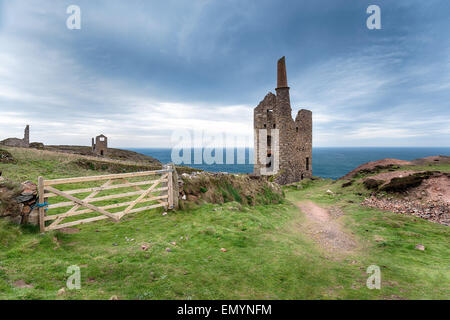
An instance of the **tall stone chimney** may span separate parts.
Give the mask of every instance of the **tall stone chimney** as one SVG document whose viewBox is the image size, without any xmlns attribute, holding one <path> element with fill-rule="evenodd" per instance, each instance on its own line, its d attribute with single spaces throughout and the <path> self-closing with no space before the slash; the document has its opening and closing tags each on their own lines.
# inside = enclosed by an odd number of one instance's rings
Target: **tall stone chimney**
<svg viewBox="0 0 450 320">
<path fill-rule="evenodd" d="M 277 89 L 280 88 L 286 88 L 288 87 L 287 76 L 286 68 L 285 57 L 284 56 L 278 61 L 277 80 Z"/>
<path fill-rule="evenodd" d="M 287 78 L 286 65 L 285 58 L 284 56 L 278 60 L 277 71 L 277 86 L 276 90 L 277 102 L 277 112 L 279 113 L 278 118 L 285 118 L 280 122 L 285 123 L 289 123 L 289 119 L 292 119 L 291 113 L 290 96 Z"/>
<path fill-rule="evenodd" d="M 29 135 L 30 128 L 29 125 L 27 125 L 24 132 L 24 140 L 23 138 L 24 143 L 28 146 L 30 142 Z"/>
</svg>

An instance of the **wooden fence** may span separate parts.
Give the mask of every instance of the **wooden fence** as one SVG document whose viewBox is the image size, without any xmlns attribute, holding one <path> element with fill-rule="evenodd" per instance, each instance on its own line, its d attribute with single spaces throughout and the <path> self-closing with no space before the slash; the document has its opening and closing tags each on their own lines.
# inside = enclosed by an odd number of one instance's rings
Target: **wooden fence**
<svg viewBox="0 0 450 320">
<path fill-rule="evenodd" d="M 174 178 L 177 172 L 170 166 L 163 170 L 96 176 L 81 177 L 64 179 L 45 180 L 43 177 L 39 177 L 38 183 L 39 205 L 39 220 L 41 232 L 55 230 L 107 219 L 117 222 L 127 214 L 145 211 L 160 207 L 164 207 L 172 210 L 174 206 Z M 69 185 L 85 185 L 84 188 L 68 189 Z M 76 216 L 86 216 L 82 219 L 73 221 Z M 106 210 L 117 210 L 123 207 L 121 211 L 112 213 Z M 86 187 L 86 184 L 101 184 L 98 186 Z M 128 189 L 119 193 L 121 189 Z M 108 194 L 102 196 L 102 192 Z M 67 218 L 70 222 L 64 222 Z M 56 209 L 57 213 L 52 213 Z"/>
</svg>

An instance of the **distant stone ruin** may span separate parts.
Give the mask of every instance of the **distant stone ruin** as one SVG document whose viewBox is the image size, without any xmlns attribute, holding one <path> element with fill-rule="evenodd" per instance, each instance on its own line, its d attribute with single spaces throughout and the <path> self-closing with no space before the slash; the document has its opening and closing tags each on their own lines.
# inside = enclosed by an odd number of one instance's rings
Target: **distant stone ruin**
<svg viewBox="0 0 450 320">
<path fill-rule="evenodd" d="M 102 134 L 98 136 L 97 136 L 94 142 L 94 138 L 92 138 L 92 151 L 95 155 L 99 156 L 103 156 L 102 157 L 107 155 L 108 146 L 107 145 L 108 138 L 104 135 Z"/>
<path fill-rule="evenodd" d="M 0 141 L 0 145 L 2 145 L 12 147 L 18 147 L 29 148 L 30 144 L 30 138 L 29 140 L 30 134 L 30 129 L 29 125 L 27 125 L 24 132 L 24 137 L 23 139 L 15 138 L 9 138 L 2 141 Z"/>
<path fill-rule="evenodd" d="M 295 120 L 292 119 L 292 111 L 290 101 L 290 97 L 286 71 L 285 56 L 278 61 L 278 84 L 276 90 L 276 95 L 270 92 L 266 96 L 262 102 L 254 109 L 255 149 L 255 158 L 254 173 L 257 175 L 273 175 L 276 182 L 283 185 L 303 180 L 312 176 L 312 111 L 300 109 Z M 265 151 L 260 149 L 260 138 L 268 141 L 261 141 L 263 145 L 267 145 L 267 158 L 261 161 L 260 154 Z M 278 171 L 274 171 L 274 153 L 278 151 Z"/>
</svg>

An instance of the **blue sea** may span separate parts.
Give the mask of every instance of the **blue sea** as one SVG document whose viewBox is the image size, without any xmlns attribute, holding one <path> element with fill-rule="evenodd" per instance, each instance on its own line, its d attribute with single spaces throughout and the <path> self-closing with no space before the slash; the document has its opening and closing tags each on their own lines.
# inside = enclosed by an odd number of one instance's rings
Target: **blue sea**
<svg viewBox="0 0 450 320">
<path fill-rule="evenodd" d="M 313 175 L 325 178 L 338 179 L 360 165 L 368 162 L 388 158 L 392 158 L 404 160 L 412 160 L 425 157 L 437 155 L 450 155 L 450 147 L 362 147 L 358 148 L 332 147 L 323 147 L 321 148 L 313 148 L 313 157 L 312 161 L 313 169 Z M 246 164 L 237 164 L 231 165 L 225 164 L 214 164 L 208 165 L 204 161 L 200 164 L 187 164 L 187 166 L 213 172 L 245 173 L 249 173 L 253 172 L 253 165 L 249 159 L 253 159 L 253 149 L 245 149 Z M 123 148 L 154 157 L 163 163 L 167 163 L 172 162 L 171 157 L 172 150 L 161 148 Z M 237 160 L 238 149 L 234 153 Z M 227 151 L 225 149 L 224 154 L 224 163 Z M 194 150 L 190 159 L 194 159 Z"/>
</svg>

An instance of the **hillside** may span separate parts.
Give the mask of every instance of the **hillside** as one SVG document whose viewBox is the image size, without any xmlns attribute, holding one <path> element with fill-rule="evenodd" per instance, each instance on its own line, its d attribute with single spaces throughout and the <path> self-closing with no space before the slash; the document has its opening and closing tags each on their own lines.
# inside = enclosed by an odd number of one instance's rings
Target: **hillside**
<svg viewBox="0 0 450 320">
<path fill-rule="evenodd" d="M 111 148 L 108 148 L 107 158 L 109 159 L 118 160 L 138 162 L 143 162 L 148 164 L 157 165 L 161 163 L 152 157 L 135 152 L 127 150 Z M 76 154 L 88 156 L 92 156 L 92 151 L 91 147 L 85 146 L 77 146 L 60 145 L 56 146 L 45 146 L 44 150 Z"/>
<path fill-rule="evenodd" d="M 268 202 L 251 205 L 241 193 L 252 196 L 251 192 L 232 185 L 219 176 L 185 175 L 185 209 L 163 215 L 162 210 L 132 214 L 118 224 L 107 221 L 92 223 L 64 232 L 51 232 L 41 235 L 35 227 L 11 225 L 0 219 L 0 299 L 109 299 L 114 296 L 120 299 L 411 299 L 447 299 L 450 291 L 450 230 L 448 226 L 417 217 L 409 213 L 400 214 L 368 206 L 363 202 L 374 197 L 401 199 L 413 196 L 415 185 L 402 190 L 384 189 L 381 183 L 374 188 L 365 182 L 382 174 L 410 171 L 416 173 L 435 172 L 431 175 L 421 177 L 421 183 L 435 177 L 440 179 L 450 172 L 450 166 L 432 161 L 360 172 L 347 179 L 336 181 L 322 179 L 306 180 L 284 188 L 285 199 L 273 199 L 273 194 L 257 193 Z M 107 173 L 73 163 L 80 156 L 18 149 L 7 149 L 18 163 L 0 163 L 4 175 L 22 181 L 42 175 L 56 178 Z M 67 278 L 66 268 L 73 265 L 81 267 L 81 290 L 64 290 Z M 366 286 L 367 268 L 372 265 L 380 266 L 382 276 L 381 290 L 369 290 Z M 224 192 L 218 202 L 211 186 L 222 184 Z"/>
</svg>

